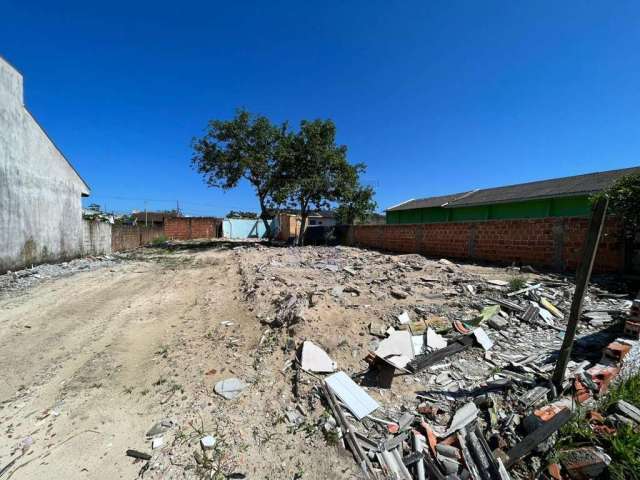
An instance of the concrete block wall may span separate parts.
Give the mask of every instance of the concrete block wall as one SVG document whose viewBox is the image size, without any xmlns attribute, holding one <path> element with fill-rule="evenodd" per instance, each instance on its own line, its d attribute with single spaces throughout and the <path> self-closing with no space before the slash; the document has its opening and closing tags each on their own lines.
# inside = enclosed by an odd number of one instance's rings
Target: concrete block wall
<svg viewBox="0 0 640 480">
<path fill-rule="evenodd" d="M 176 217 L 165 219 L 164 228 L 164 233 L 169 239 L 176 240 L 186 240 L 204 238 L 217 238 L 219 233 L 221 223 L 221 219 L 214 217 Z"/>
<path fill-rule="evenodd" d="M 83 255 L 100 255 L 112 253 L 112 224 L 102 221 L 83 219 Z"/>
<path fill-rule="evenodd" d="M 527 264 L 562 271 L 575 271 L 580 258 L 588 224 L 588 219 L 575 217 L 528 219 L 520 220 L 497 220 L 473 222 L 387 225 L 360 225 L 352 226 L 347 236 L 350 245 L 402 253 L 420 253 L 428 256 L 487 261 L 491 262 Z M 609 218 L 606 222 L 596 258 L 594 269 L 595 273 L 620 272 L 624 269 L 624 244 L 620 223 L 614 218 Z"/>
<path fill-rule="evenodd" d="M 262 219 L 247 219 L 225 218 L 222 221 L 222 236 L 225 238 L 239 239 L 256 238 L 264 238 L 266 235 L 266 228 Z M 277 224 L 272 219 L 270 222 L 271 229 Z"/>
</svg>

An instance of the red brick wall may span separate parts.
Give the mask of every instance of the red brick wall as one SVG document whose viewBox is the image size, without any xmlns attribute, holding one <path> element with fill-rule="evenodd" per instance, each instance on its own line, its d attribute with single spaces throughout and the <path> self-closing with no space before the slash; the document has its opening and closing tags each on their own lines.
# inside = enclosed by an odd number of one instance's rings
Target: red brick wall
<svg viewBox="0 0 640 480">
<path fill-rule="evenodd" d="M 473 222 L 398 225 L 357 225 L 352 227 L 347 237 L 353 245 L 402 253 L 419 253 L 429 256 L 479 260 L 501 263 L 516 263 L 562 270 L 575 270 L 580 257 L 588 223 L 587 218 L 567 217 L 517 220 L 497 220 Z M 601 273 L 622 271 L 624 264 L 623 241 L 619 224 L 613 217 L 606 222 L 593 271 Z"/>
<path fill-rule="evenodd" d="M 621 271 L 624 265 L 624 239 L 621 224 L 614 219 L 608 219 L 604 226 L 602 236 L 599 244 L 595 266 L 600 270 L 605 270 L 605 267 L 611 267 L 605 271 Z M 565 224 L 565 234 L 563 248 L 563 256 L 566 268 L 571 270 L 575 270 L 579 261 L 582 247 L 588 223 L 588 219 L 578 218 L 567 218 Z"/>
<path fill-rule="evenodd" d="M 143 245 L 150 244 L 154 239 L 164 235 L 162 227 L 150 227 L 127 225 L 120 225 L 116 224 L 112 226 L 111 234 L 112 236 L 112 251 L 121 251 L 133 249 Z"/>
<path fill-rule="evenodd" d="M 164 225 L 164 233 L 170 239 L 185 240 L 201 238 L 217 238 L 221 219 L 213 217 L 178 217 L 176 218 L 166 218 Z"/>
</svg>

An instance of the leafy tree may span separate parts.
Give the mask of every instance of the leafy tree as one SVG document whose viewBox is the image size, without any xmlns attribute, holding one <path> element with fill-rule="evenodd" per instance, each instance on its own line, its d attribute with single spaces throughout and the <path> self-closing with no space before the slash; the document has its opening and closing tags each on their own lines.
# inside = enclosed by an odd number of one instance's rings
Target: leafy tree
<svg viewBox="0 0 640 480">
<path fill-rule="evenodd" d="M 640 174 L 631 174 L 621 177 L 608 188 L 593 197 L 592 201 L 597 200 L 601 196 L 605 195 L 609 196 L 608 212 L 617 215 L 622 222 L 623 231 L 625 239 L 625 262 L 626 268 L 631 267 L 632 260 L 632 254 L 637 237 L 640 232 Z"/>
<path fill-rule="evenodd" d="M 205 136 L 193 140 L 193 151 L 192 164 L 197 171 L 203 175 L 208 185 L 226 190 L 236 187 L 242 178 L 248 181 L 254 189 L 258 198 L 261 211 L 260 217 L 264 222 L 268 237 L 271 233 L 268 210 L 273 192 L 277 184 L 276 180 L 279 174 L 279 154 L 286 130 L 286 123 L 279 127 L 271 123 L 269 119 L 263 116 L 255 116 L 240 108 L 232 120 L 227 121 L 217 120 L 210 121 Z"/>
<path fill-rule="evenodd" d="M 320 209 L 330 207 L 332 203 L 341 201 L 353 196 L 357 190 L 359 175 L 365 168 L 363 164 L 349 165 L 346 156 L 347 148 L 343 145 L 335 145 L 336 127 L 331 120 L 301 121 L 299 132 L 288 134 L 283 150 L 281 171 L 274 197 L 275 202 L 287 204 L 299 209 L 301 217 L 301 233 L 305 230 L 309 213 L 313 207 Z M 303 234 L 299 238 L 299 244 L 303 244 Z"/>
<path fill-rule="evenodd" d="M 242 211 L 238 211 L 232 210 L 225 216 L 228 218 L 250 219 L 257 219 L 258 215 L 254 212 Z"/>
<path fill-rule="evenodd" d="M 87 210 L 90 210 L 95 212 L 99 212 L 101 211 L 101 207 L 100 205 L 95 203 L 91 203 L 91 204 L 87 206 Z"/>
<path fill-rule="evenodd" d="M 609 212 L 618 215 L 622 220 L 627 234 L 633 236 L 636 232 L 640 231 L 640 174 L 631 174 L 621 177 L 607 189 L 594 197 L 594 200 L 603 195 L 609 196 L 609 204 L 608 208 Z"/>
<path fill-rule="evenodd" d="M 378 204 L 373 200 L 374 194 L 373 188 L 369 186 L 364 186 L 358 185 L 351 191 L 346 193 L 345 197 L 336 210 L 336 219 L 338 223 L 350 225 L 359 222 L 366 222 L 374 212 Z"/>
</svg>

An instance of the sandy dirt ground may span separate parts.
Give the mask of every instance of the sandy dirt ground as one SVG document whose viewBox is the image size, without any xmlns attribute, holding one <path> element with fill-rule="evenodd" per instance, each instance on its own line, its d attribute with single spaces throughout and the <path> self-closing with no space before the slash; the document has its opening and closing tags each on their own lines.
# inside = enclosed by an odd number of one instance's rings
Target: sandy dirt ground
<svg viewBox="0 0 640 480">
<path fill-rule="evenodd" d="M 162 457 L 144 477 L 167 478 L 204 477 L 192 455 L 202 433 L 215 433 L 224 449 L 222 461 L 225 473 L 244 473 L 247 478 L 351 478 L 352 459 L 335 448 L 307 441 L 304 431 L 291 433 L 282 419 L 284 408 L 291 400 L 291 387 L 280 372 L 282 361 L 261 362 L 257 356 L 262 335 L 261 325 L 239 296 L 240 279 L 236 252 L 224 248 L 203 251 L 150 255 L 110 267 L 43 282 L 38 286 L 0 301 L 0 469 L 18 457 L 4 478 L 37 479 L 136 478 L 143 463 L 124 455 L 129 448 L 152 453 L 144 434 L 157 422 L 167 418 L 175 425 L 165 436 L 164 455 L 154 449 L 154 456 Z M 224 400 L 213 392 L 214 383 L 231 375 L 244 379 L 250 386 L 238 399 Z M 228 448 L 221 443 L 227 435 Z"/>
</svg>

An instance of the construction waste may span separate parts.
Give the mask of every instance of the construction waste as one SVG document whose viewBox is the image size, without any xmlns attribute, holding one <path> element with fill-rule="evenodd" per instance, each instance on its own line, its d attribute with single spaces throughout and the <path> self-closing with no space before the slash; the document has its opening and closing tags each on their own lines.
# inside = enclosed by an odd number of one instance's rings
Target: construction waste
<svg viewBox="0 0 640 480">
<path fill-rule="evenodd" d="M 442 479 L 503 480 L 510 478 L 595 478 L 605 472 L 611 460 L 607 453 L 593 445 L 555 452 L 556 433 L 568 422 L 577 408 L 591 408 L 617 378 L 627 358 L 638 358 L 638 340 L 623 335 L 622 328 L 630 309 L 638 320 L 640 301 L 631 302 L 625 293 L 612 293 L 616 286 L 590 286 L 584 302 L 580 326 L 562 387 L 558 392 L 550 381 L 563 338 L 574 286 L 569 278 L 536 272 L 529 267 L 505 269 L 514 280 L 477 275 L 448 260 L 432 261 L 416 255 L 394 256 L 339 247 L 329 256 L 329 250 L 294 254 L 260 265 L 246 276 L 245 293 L 249 301 L 259 301 L 268 286 L 284 285 L 272 315 L 259 315 L 264 324 L 283 331 L 297 347 L 290 364 L 299 406 L 325 405 L 331 414 L 321 420 L 325 437 L 349 449 L 365 479 Z M 300 338 L 300 324 L 310 323 L 311 313 L 324 297 L 342 303 L 343 308 L 368 309 L 368 304 L 348 302 L 367 297 L 385 301 L 389 307 L 387 315 L 372 317 L 368 325 L 369 347 L 360 370 L 347 370 L 331 357 L 314 338 Z M 640 409 L 625 402 L 593 418 L 594 428 L 615 429 L 622 424 L 640 425 Z M 279 271 L 288 268 L 319 271 L 326 282 L 318 282 L 318 275 L 306 275 L 308 282 L 292 280 Z M 413 401 L 398 403 L 394 390 L 410 386 L 416 392 Z"/>
</svg>

